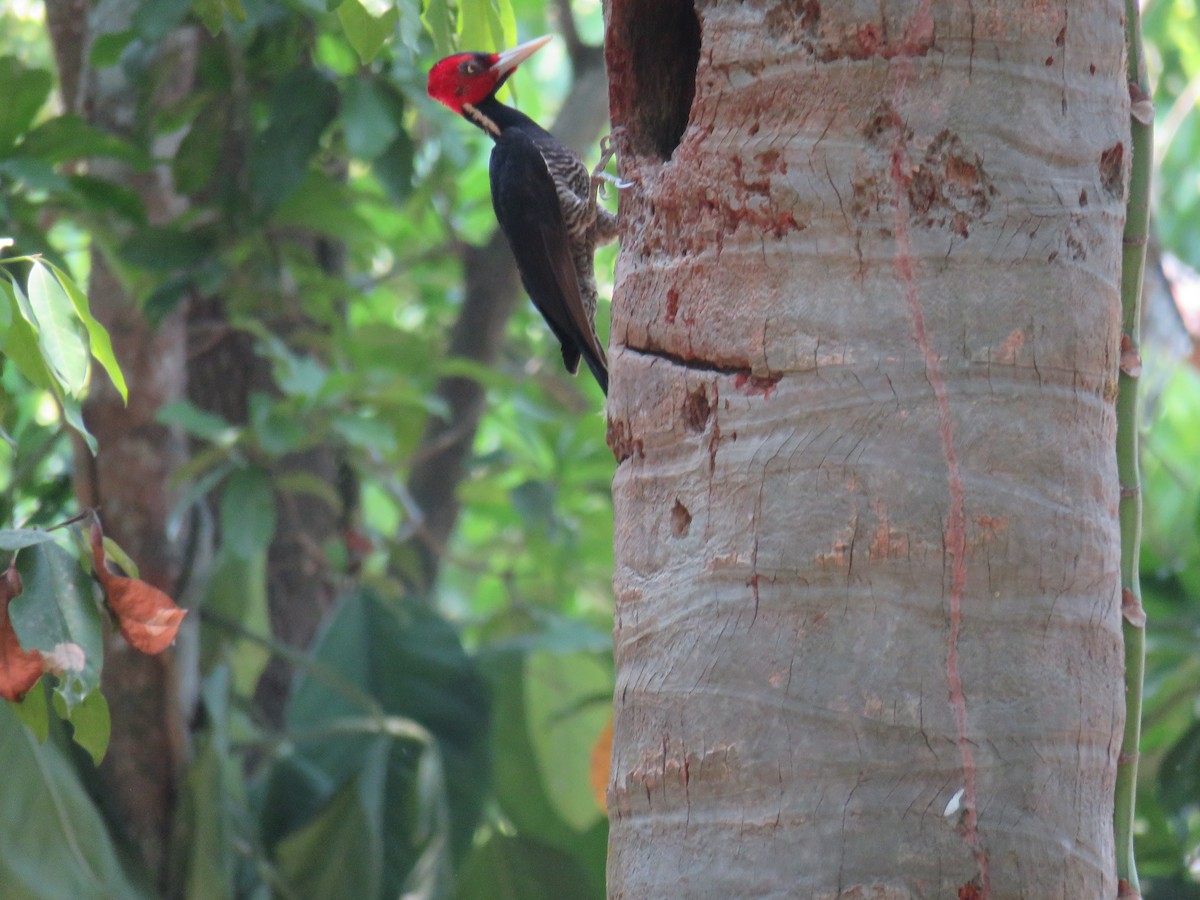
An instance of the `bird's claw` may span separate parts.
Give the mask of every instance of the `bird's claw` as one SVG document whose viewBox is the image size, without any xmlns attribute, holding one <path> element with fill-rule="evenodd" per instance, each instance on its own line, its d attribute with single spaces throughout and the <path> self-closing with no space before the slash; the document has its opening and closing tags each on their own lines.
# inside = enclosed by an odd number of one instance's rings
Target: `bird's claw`
<svg viewBox="0 0 1200 900">
<path fill-rule="evenodd" d="M 599 197 L 607 199 L 606 184 L 611 184 L 619 190 L 626 189 L 635 186 L 636 182 L 632 180 L 623 180 L 618 176 L 597 169 L 592 175 L 592 180 L 598 191 Z"/>
<path fill-rule="evenodd" d="M 616 139 L 626 131 L 625 126 L 617 126 L 607 135 L 603 136 L 600 140 L 601 157 L 592 172 L 592 179 L 602 178 L 621 187 L 620 182 L 611 176 L 606 175 L 604 171 L 617 152 Z"/>
<path fill-rule="evenodd" d="M 634 186 L 636 182 L 631 180 L 627 181 L 604 171 L 617 152 L 617 139 L 624 134 L 627 129 L 623 126 L 615 126 L 611 132 L 600 139 L 601 158 L 592 172 L 592 182 L 598 190 L 599 198 L 607 198 L 605 183 L 613 184 L 618 190 L 626 189 Z"/>
</svg>

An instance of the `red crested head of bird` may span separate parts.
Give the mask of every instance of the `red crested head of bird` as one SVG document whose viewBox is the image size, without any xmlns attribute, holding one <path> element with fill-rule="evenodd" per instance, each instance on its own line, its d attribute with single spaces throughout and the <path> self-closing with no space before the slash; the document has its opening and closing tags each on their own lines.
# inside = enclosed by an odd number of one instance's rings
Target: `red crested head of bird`
<svg viewBox="0 0 1200 900">
<path fill-rule="evenodd" d="M 427 93 L 431 98 L 440 102 L 458 114 L 462 114 L 464 104 L 477 105 L 496 92 L 520 64 L 551 40 L 551 36 L 543 36 L 498 54 L 475 53 L 471 52 L 456 54 L 442 59 L 432 67 L 428 76 Z"/>
</svg>

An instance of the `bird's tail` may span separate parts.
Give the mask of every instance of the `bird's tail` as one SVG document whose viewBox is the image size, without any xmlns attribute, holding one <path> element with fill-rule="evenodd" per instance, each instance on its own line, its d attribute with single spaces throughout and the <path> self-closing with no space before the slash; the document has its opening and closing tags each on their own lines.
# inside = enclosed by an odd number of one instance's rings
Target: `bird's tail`
<svg viewBox="0 0 1200 900">
<path fill-rule="evenodd" d="M 587 348 L 582 349 L 570 342 L 564 342 L 561 346 L 563 360 L 567 370 L 573 374 L 577 373 L 581 357 L 585 361 L 603 392 L 607 397 L 608 389 L 608 373 L 606 361 L 601 357 L 597 357 Z"/>
</svg>

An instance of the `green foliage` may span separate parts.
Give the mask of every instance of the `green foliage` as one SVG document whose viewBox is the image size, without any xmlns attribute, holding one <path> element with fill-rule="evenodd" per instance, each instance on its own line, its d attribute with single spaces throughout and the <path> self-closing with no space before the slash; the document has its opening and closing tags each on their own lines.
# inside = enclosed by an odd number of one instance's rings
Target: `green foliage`
<svg viewBox="0 0 1200 900">
<path fill-rule="evenodd" d="M 1146 897 L 1200 897 L 1200 886 L 1187 871 L 1200 849 L 1200 728 L 1197 702 L 1200 695 L 1200 655 L 1196 654 L 1200 625 L 1200 474 L 1195 423 L 1200 412 L 1200 376 L 1191 367 L 1181 367 L 1167 385 L 1158 404 L 1159 416 L 1147 438 L 1143 459 L 1146 524 L 1143 546 L 1143 600 L 1148 616 L 1146 684 L 1138 813 L 1145 830 L 1137 838 L 1138 858 Z"/>
<path fill-rule="evenodd" d="M 123 398 L 127 398 L 127 389 L 106 331 L 91 313 L 86 296 L 69 275 L 56 265 L 28 256 L 0 260 L 0 306 L 5 308 L 2 319 L 8 324 L 6 333 L 0 336 L 0 351 L 32 386 L 51 390 L 59 404 L 64 418 L 95 450 L 95 441 L 82 420 L 80 405 L 89 374 L 89 361 L 92 356 L 103 365 Z M 14 267 L 24 267 L 28 273 L 24 286 L 13 273 Z M 12 240 L 0 238 L 0 252 Z"/>
<path fill-rule="evenodd" d="M 79 558 L 52 542 L 42 542 L 26 549 L 17 555 L 16 568 L 20 575 L 25 590 L 9 604 L 9 613 L 14 629 L 23 648 L 51 655 L 64 646 L 76 648 L 72 655 L 78 666 L 65 670 L 55 691 L 70 711 L 99 687 L 103 637 L 100 615 L 90 577 L 81 567 Z"/>
<path fill-rule="evenodd" d="M 1191 365 L 1179 365 L 1157 399 L 1155 420 L 1147 422 L 1142 455 L 1144 508 L 1142 555 L 1143 602 L 1147 613 L 1147 655 L 1144 716 L 1137 804 L 1139 831 L 1135 840 L 1144 896 L 1150 900 L 1200 898 L 1200 785 L 1195 777 L 1200 756 L 1200 667 L 1197 663 L 1200 638 L 1200 434 L 1195 426 L 1200 416 L 1200 377 Z M 1200 158 L 1200 120 L 1196 113 L 1196 92 L 1200 83 L 1200 32 L 1196 27 L 1196 6 L 1189 0 L 1155 0 L 1144 5 L 1143 23 L 1155 105 L 1155 228 L 1163 247 L 1195 267 L 1200 266 L 1200 241 L 1195 225 L 1200 212 L 1200 188 L 1195 161 Z"/>
<path fill-rule="evenodd" d="M 127 873 L 108 827 L 77 774 L 68 755 L 56 739 L 40 745 L 4 703 L 0 705 L 0 755 L 5 765 L 5 789 L 0 792 L 0 820 L 6 824 L 0 831 L 0 895 L 17 900 L 28 898 L 121 896 L 128 899 L 153 896 Z"/>
</svg>

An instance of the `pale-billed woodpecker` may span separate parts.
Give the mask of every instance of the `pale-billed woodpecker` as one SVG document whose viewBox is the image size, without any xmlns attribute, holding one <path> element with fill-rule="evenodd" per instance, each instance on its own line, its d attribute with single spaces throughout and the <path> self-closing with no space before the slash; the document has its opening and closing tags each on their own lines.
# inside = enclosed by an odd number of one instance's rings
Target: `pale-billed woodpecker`
<svg viewBox="0 0 1200 900">
<path fill-rule="evenodd" d="M 494 212 L 511 248 L 526 291 L 560 343 L 564 364 L 571 373 L 577 372 L 581 356 L 606 394 L 608 389 L 607 360 L 594 328 L 597 294 L 593 259 L 596 246 L 614 240 L 617 234 L 617 218 L 597 203 L 596 187 L 605 180 L 627 187 L 602 171 L 615 152 L 610 138 L 602 142 L 602 159 L 592 175 L 579 157 L 526 115 L 498 101 L 495 94 L 520 64 L 552 39 L 546 35 L 499 54 L 461 53 L 440 60 L 429 72 L 427 93 L 495 139 L 489 170 Z"/>
</svg>

